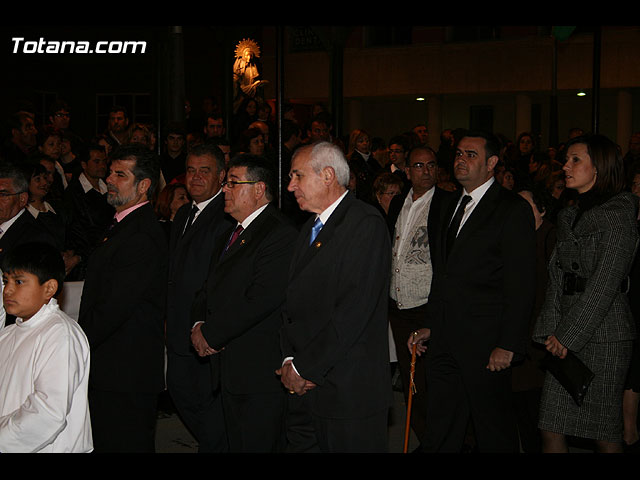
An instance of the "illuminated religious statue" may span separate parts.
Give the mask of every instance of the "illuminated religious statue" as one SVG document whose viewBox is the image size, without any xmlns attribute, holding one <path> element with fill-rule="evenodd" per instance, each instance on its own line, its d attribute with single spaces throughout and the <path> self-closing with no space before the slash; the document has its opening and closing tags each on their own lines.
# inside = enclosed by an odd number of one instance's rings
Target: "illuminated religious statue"
<svg viewBox="0 0 640 480">
<path fill-rule="evenodd" d="M 233 68 L 234 84 L 234 111 L 244 99 L 248 97 L 255 98 L 262 95 L 261 87 L 269 82 L 261 79 L 261 66 L 259 62 L 260 54 L 260 47 L 253 39 L 242 39 L 235 48 L 235 60 Z"/>
</svg>

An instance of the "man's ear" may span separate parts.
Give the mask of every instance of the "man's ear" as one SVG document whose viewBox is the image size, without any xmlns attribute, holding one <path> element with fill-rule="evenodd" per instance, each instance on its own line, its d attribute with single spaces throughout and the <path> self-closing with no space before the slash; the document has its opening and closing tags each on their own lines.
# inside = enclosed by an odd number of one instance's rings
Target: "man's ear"
<svg viewBox="0 0 640 480">
<path fill-rule="evenodd" d="M 263 182 L 258 182 L 254 184 L 255 192 L 255 197 L 258 199 L 262 198 L 266 193 L 266 184 Z"/>
<path fill-rule="evenodd" d="M 20 207 L 23 208 L 27 205 L 28 201 L 28 196 L 29 196 L 28 192 L 22 192 L 18 195 Z"/>
<path fill-rule="evenodd" d="M 487 165 L 489 170 L 493 171 L 495 168 L 499 160 L 499 158 L 497 155 L 493 155 L 487 159 Z"/>
<path fill-rule="evenodd" d="M 147 194 L 147 197 L 151 184 L 151 179 L 148 178 L 144 178 L 138 182 L 137 189 L 138 193 L 141 194 Z"/>
<path fill-rule="evenodd" d="M 333 167 L 328 166 L 322 169 L 322 178 L 325 184 L 328 185 L 336 178 L 335 173 Z"/>
</svg>

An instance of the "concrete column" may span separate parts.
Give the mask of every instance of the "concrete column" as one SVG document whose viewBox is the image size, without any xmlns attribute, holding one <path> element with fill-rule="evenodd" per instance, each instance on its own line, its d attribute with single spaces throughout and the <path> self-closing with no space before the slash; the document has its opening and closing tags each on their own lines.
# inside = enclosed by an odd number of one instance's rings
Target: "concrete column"
<svg viewBox="0 0 640 480">
<path fill-rule="evenodd" d="M 616 143 L 618 143 L 622 149 L 623 154 L 627 154 L 629 140 L 632 134 L 632 95 L 627 91 L 622 90 L 618 92 L 617 104 L 617 128 Z"/>
<path fill-rule="evenodd" d="M 530 132 L 531 128 L 531 98 L 527 95 L 517 94 L 516 98 L 515 130 L 513 135 L 514 141 L 521 132 Z"/>
<path fill-rule="evenodd" d="M 428 143 L 430 147 L 437 151 L 440 143 L 440 135 L 442 131 L 442 107 L 440 98 L 436 96 L 432 96 L 428 98 L 427 126 L 429 133 Z"/>
</svg>

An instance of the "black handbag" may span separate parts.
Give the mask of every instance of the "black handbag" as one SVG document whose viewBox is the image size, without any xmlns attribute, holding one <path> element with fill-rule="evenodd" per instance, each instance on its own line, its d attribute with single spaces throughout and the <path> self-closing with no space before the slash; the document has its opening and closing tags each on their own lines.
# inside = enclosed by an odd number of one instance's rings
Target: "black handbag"
<svg viewBox="0 0 640 480">
<path fill-rule="evenodd" d="M 543 360 L 542 364 L 556 379 L 566 390 L 570 394 L 577 406 L 581 406 L 589 386 L 595 374 L 576 356 L 569 350 L 566 357 L 562 359 L 548 352 Z"/>
</svg>

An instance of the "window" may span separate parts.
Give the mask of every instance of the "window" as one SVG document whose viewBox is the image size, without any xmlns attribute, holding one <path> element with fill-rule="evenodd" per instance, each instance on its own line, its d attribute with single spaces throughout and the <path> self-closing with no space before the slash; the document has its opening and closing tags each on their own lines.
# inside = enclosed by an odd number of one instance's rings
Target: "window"
<svg viewBox="0 0 640 480">
<path fill-rule="evenodd" d="M 135 94 L 96 94 L 96 133 L 103 133 L 107 128 L 109 114 L 111 107 L 117 105 L 125 107 L 127 111 L 129 119 L 129 124 L 137 123 L 152 124 L 153 122 L 151 95 L 146 93 L 139 93 Z"/>
</svg>

